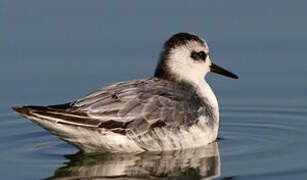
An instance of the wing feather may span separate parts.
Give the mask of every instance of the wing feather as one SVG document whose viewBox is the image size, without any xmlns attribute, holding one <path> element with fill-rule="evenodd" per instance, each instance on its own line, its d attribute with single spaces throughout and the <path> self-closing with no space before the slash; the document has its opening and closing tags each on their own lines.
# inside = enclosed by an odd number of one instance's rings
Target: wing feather
<svg viewBox="0 0 307 180">
<path fill-rule="evenodd" d="M 46 116 L 56 116 L 66 123 L 76 124 L 86 126 L 94 126 L 98 128 L 102 128 L 121 133 L 128 132 L 136 135 L 140 135 L 150 131 L 152 128 L 164 126 L 170 128 L 177 128 L 181 126 L 187 126 L 196 122 L 200 113 L 206 113 L 208 108 L 204 101 L 202 101 L 192 89 L 190 86 L 179 84 L 172 82 L 155 78 L 148 79 L 145 79 L 118 83 L 101 89 L 79 100 L 60 111 L 59 110 L 44 112 Z"/>
</svg>

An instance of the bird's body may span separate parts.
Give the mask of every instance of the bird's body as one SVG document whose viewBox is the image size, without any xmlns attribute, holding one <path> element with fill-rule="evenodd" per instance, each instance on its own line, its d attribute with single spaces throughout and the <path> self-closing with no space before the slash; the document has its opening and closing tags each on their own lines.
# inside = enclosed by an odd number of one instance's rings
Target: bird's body
<svg viewBox="0 0 307 180">
<path fill-rule="evenodd" d="M 21 108 L 13 108 L 17 112 L 48 130 L 53 134 L 87 152 L 127 152 L 162 151 L 198 147 L 214 141 L 217 137 L 219 122 L 219 112 L 216 97 L 204 78 L 207 73 L 214 68 L 218 72 L 236 78 L 236 76 L 212 63 L 207 55 L 209 50 L 205 41 L 194 35 L 183 33 L 179 33 L 170 38 L 166 43 L 154 76 L 152 78 L 122 82 L 100 89 L 85 97 L 74 102 L 60 105 L 48 106 L 25 106 Z"/>
</svg>

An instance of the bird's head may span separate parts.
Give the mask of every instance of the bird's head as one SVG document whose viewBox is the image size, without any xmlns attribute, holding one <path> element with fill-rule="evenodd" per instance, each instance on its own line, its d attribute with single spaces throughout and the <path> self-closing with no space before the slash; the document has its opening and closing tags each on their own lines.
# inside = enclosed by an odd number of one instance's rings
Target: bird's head
<svg viewBox="0 0 307 180">
<path fill-rule="evenodd" d="M 178 81 L 184 80 L 185 81 L 199 82 L 199 80 L 203 80 L 208 72 L 214 72 L 226 76 L 237 79 L 238 77 L 234 74 L 212 63 L 209 54 L 209 49 L 207 44 L 205 40 L 193 34 L 185 33 L 179 33 L 172 36 L 169 40 L 165 42 L 160 58 L 159 62 L 154 75 L 156 77 L 169 80 Z"/>
</svg>

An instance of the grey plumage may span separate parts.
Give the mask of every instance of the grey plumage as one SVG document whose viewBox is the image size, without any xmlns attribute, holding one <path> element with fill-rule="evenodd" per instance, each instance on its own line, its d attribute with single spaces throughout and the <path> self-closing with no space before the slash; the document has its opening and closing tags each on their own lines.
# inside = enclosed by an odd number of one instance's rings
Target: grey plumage
<svg viewBox="0 0 307 180">
<path fill-rule="evenodd" d="M 144 136 L 153 133 L 154 129 L 162 127 L 170 131 L 178 131 L 181 129 L 186 129 L 198 122 L 198 116 L 209 116 L 208 125 L 215 122 L 211 106 L 198 96 L 197 92 L 189 84 L 182 82 L 180 83 L 154 78 L 145 79 L 129 81 L 118 83 L 112 85 L 98 90 L 75 102 L 61 105 L 43 107 L 39 106 L 26 106 L 15 110 L 26 116 L 32 116 L 36 117 L 45 116 L 46 119 L 51 118 L 56 119 L 57 123 L 91 129 L 97 131 L 101 130 L 106 131 L 111 131 L 118 134 L 127 135 L 137 141 Z"/>
</svg>

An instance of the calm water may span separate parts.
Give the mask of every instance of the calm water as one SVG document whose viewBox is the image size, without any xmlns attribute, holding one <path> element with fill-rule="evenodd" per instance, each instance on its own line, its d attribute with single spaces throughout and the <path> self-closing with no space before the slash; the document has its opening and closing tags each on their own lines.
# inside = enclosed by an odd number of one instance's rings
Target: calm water
<svg viewBox="0 0 307 180">
<path fill-rule="evenodd" d="M 58 179 L 73 178 L 154 179 L 202 179 L 206 178 L 227 179 L 307 179 L 307 78 L 307 14 L 305 1 L 237 1 L 177 1 L 172 2 L 156 1 L 148 3 L 141 1 L 114 1 L 106 3 L 101 1 L 27 1 L 23 2 L 1 0 L 0 5 L 0 129 L 0 179 Z M 178 152 L 172 152 L 159 154 L 145 153 L 137 155 L 90 155 L 80 154 L 76 148 L 58 139 L 28 120 L 14 114 L 9 107 L 27 104 L 43 105 L 63 103 L 77 99 L 100 87 L 115 82 L 151 76 L 162 44 L 170 35 L 180 31 L 194 32 L 206 38 L 211 49 L 211 58 L 215 63 L 228 69 L 239 75 L 240 80 L 234 80 L 212 74 L 207 77 L 218 98 L 220 107 L 220 120 L 219 141 L 202 148 Z"/>
</svg>

